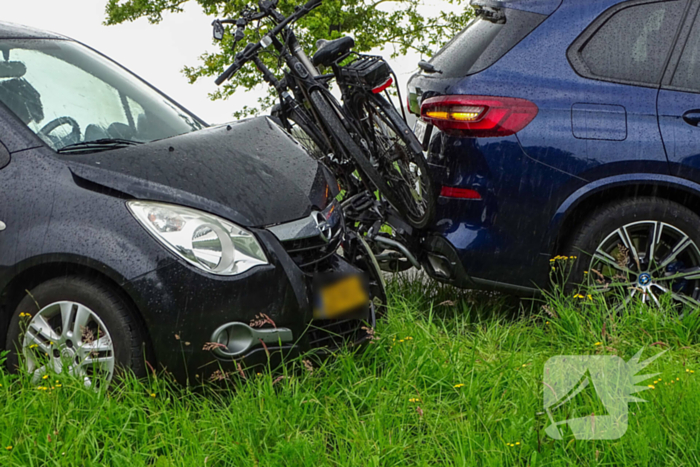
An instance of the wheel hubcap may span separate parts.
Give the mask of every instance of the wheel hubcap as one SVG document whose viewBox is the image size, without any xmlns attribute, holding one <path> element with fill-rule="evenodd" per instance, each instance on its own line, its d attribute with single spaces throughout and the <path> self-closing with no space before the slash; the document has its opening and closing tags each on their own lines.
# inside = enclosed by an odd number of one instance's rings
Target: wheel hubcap
<svg viewBox="0 0 700 467">
<path fill-rule="evenodd" d="M 23 354 L 26 361 L 28 370 L 32 375 L 32 382 L 38 385 L 49 370 L 59 374 L 67 370 L 68 374 L 82 379 L 86 387 L 98 387 L 100 383 L 108 383 L 112 378 L 115 364 L 113 343 L 107 328 L 98 316 L 90 309 L 76 302 L 65 301 L 51 304 L 41 309 L 29 322 L 23 341 Z"/>
<path fill-rule="evenodd" d="M 638 283 L 641 287 L 645 287 L 650 285 L 652 282 L 652 276 L 648 273 L 644 273 L 640 274 L 638 279 Z"/>
<path fill-rule="evenodd" d="M 640 298 L 643 303 L 653 303 L 660 307 L 660 295 L 669 294 L 675 303 L 689 305 L 696 307 L 700 306 L 700 250 L 693 240 L 685 233 L 672 225 L 657 221 L 640 221 L 625 225 L 608 235 L 600 244 L 592 256 L 589 268 L 591 278 L 595 280 L 594 289 L 606 293 L 621 287 L 624 292 L 624 298 L 617 308 L 622 308 L 634 298 Z"/>
</svg>

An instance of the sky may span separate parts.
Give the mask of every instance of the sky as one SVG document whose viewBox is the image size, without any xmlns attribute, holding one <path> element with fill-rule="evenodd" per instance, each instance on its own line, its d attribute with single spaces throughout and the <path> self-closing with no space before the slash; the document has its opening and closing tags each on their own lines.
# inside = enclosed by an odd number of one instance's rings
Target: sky
<svg viewBox="0 0 700 467">
<path fill-rule="evenodd" d="M 197 65 L 199 56 L 206 51 L 214 53 L 217 49 L 211 38 L 211 17 L 207 17 L 195 2 L 188 2 L 183 13 L 165 14 L 162 23 L 153 26 L 145 19 L 114 26 L 103 26 L 105 0 L 0 0 L 0 20 L 21 24 L 62 34 L 84 43 L 100 51 L 141 77 L 209 123 L 222 123 L 232 120 L 232 113 L 244 105 L 255 105 L 258 97 L 267 91 L 262 87 L 254 92 L 239 92 L 227 101 L 211 101 L 208 96 L 216 87 L 212 79 L 202 79 L 190 85 L 180 70 L 186 65 Z M 416 70 L 420 56 L 414 54 L 389 61 L 398 76 L 403 93 L 408 79 Z M 424 8 L 450 8 L 448 4 L 442 0 L 420 0 Z"/>
</svg>

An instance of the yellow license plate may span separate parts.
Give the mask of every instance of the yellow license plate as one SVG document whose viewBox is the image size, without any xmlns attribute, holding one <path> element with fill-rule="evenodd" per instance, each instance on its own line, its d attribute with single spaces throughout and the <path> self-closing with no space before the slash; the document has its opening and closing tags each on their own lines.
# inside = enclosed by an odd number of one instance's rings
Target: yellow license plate
<svg viewBox="0 0 700 467">
<path fill-rule="evenodd" d="M 321 289 L 319 295 L 320 302 L 314 312 L 314 318 L 321 318 L 325 319 L 334 318 L 355 310 L 368 303 L 369 299 L 359 276 L 349 276 L 334 283 L 326 286 Z"/>
</svg>

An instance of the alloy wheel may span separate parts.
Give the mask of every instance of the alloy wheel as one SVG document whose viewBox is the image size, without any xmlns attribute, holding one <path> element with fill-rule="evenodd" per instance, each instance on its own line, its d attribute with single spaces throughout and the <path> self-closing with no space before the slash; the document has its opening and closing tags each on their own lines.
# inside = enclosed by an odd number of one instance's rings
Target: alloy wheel
<svg viewBox="0 0 700 467">
<path fill-rule="evenodd" d="M 23 340 L 23 354 L 34 384 L 38 384 L 49 371 L 60 374 L 66 371 L 72 376 L 82 379 L 86 387 L 99 387 L 100 383 L 108 383 L 112 378 L 115 366 L 114 345 L 108 330 L 97 314 L 87 307 L 79 303 L 68 301 L 64 301 L 51 304 L 41 309 L 29 322 Z"/>
<path fill-rule="evenodd" d="M 660 296 L 670 294 L 675 304 L 700 307 L 700 250 L 696 244 L 686 233 L 674 226 L 664 222 L 648 220 L 629 223 L 610 233 L 598 246 L 592 256 L 589 268 L 589 275 L 595 291 L 609 293 L 616 289 L 623 291 L 621 302 L 616 305 L 619 311 L 634 299 L 661 307 Z"/>
</svg>

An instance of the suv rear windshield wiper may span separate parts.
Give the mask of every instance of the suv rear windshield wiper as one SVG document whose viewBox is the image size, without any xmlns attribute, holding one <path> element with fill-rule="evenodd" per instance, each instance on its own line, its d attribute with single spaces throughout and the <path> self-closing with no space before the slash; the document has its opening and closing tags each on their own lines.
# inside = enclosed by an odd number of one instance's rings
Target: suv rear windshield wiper
<svg viewBox="0 0 700 467">
<path fill-rule="evenodd" d="M 484 6 L 475 6 L 474 9 L 475 9 L 476 17 L 498 24 L 505 24 L 506 20 L 506 14 L 503 10 L 499 8 L 495 8 Z"/>
<path fill-rule="evenodd" d="M 476 17 L 498 24 L 505 24 L 506 20 L 506 15 L 503 6 L 500 2 L 478 1 L 472 1 L 471 4 L 475 10 Z"/>
<path fill-rule="evenodd" d="M 135 141 L 123 139 L 108 139 L 101 139 L 76 143 L 68 145 L 57 150 L 56 152 L 63 153 L 97 152 L 122 148 L 130 146 L 143 144 L 143 143 Z"/>
</svg>

